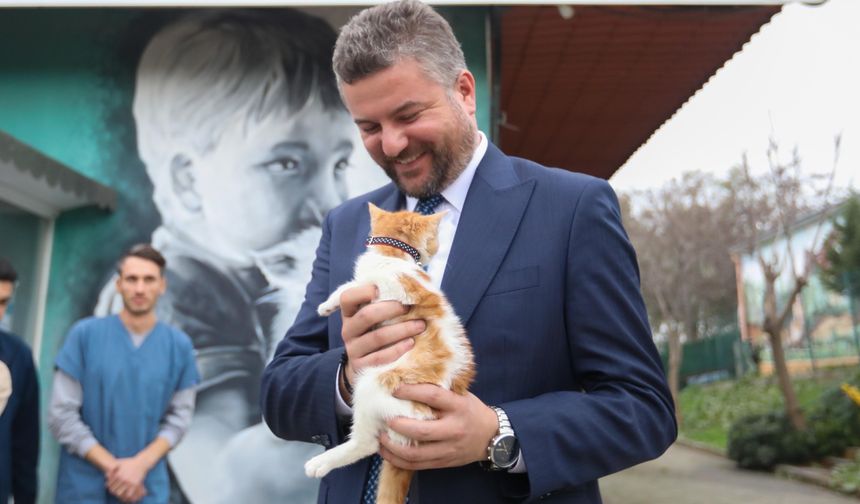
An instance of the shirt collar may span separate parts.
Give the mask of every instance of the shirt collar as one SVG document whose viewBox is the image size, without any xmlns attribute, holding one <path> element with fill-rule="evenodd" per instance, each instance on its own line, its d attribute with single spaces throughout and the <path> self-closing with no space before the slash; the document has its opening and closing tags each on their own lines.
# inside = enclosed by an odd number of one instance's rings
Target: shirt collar
<svg viewBox="0 0 860 504">
<path fill-rule="evenodd" d="M 461 174 L 447 187 L 441 191 L 441 195 L 445 198 L 446 202 L 455 208 L 458 212 L 462 212 L 466 197 L 478 166 L 482 160 L 488 148 L 488 141 L 485 135 L 479 131 L 480 139 L 479 143 L 475 150 L 471 159 Z M 416 197 L 406 196 L 406 208 L 411 211 L 414 211 L 418 201 Z"/>
</svg>

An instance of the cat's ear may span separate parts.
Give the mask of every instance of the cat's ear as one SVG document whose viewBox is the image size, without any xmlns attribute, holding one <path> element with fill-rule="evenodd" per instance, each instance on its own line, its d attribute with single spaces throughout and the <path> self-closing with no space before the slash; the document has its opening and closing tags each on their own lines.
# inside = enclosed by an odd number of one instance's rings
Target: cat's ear
<svg viewBox="0 0 860 504">
<path fill-rule="evenodd" d="M 429 223 L 434 228 L 438 229 L 439 224 L 444 216 L 450 211 L 448 210 L 443 210 L 430 215 L 425 217 L 425 221 Z"/>
<path fill-rule="evenodd" d="M 371 202 L 368 202 L 368 208 L 370 216 L 370 223 L 374 223 L 384 211 L 382 210 Z"/>
</svg>

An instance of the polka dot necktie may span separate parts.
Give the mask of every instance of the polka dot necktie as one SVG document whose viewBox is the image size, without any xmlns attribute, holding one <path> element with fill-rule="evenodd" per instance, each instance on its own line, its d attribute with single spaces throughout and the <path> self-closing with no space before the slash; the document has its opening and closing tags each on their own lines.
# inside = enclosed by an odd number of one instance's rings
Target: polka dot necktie
<svg viewBox="0 0 860 504">
<path fill-rule="evenodd" d="M 382 462 L 382 458 L 378 454 L 374 454 L 371 459 L 370 466 L 368 470 L 367 478 L 362 496 L 361 504 L 376 504 L 376 496 Z"/>
<path fill-rule="evenodd" d="M 424 215 L 431 215 L 435 212 L 438 205 L 445 201 L 444 197 L 440 194 L 436 194 L 425 198 L 420 198 L 415 208 L 415 212 Z"/>
<path fill-rule="evenodd" d="M 377 454 L 372 456 L 362 497 L 361 504 L 375 504 L 378 485 L 382 462 L 381 457 Z M 443 196 L 439 194 L 435 194 L 426 198 L 419 199 L 414 211 L 423 215 L 429 215 L 433 214 L 438 206 L 445 200 Z"/>
</svg>

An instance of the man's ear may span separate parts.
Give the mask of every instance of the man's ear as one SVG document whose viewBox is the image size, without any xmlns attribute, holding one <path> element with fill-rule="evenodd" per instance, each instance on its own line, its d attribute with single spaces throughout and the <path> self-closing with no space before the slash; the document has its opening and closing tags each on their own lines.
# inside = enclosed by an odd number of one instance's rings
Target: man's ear
<svg viewBox="0 0 860 504">
<path fill-rule="evenodd" d="M 474 76 L 467 70 L 462 70 L 456 80 L 454 88 L 456 96 L 462 104 L 467 114 L 474 116 L 476 112 L 476 85 Z"/>
<path fill-rule="evenodd" d="M 196 181 L 193 168 L 193 162 L 189 157 L 184 154 L 176 154 L 171 160 L 170 167 L 171 178 L 173 193 L 184 208 L 188 211 L 194 213 L 199 212 L 202 205 L 200 197 L 196 191 Z"/>
</svg>

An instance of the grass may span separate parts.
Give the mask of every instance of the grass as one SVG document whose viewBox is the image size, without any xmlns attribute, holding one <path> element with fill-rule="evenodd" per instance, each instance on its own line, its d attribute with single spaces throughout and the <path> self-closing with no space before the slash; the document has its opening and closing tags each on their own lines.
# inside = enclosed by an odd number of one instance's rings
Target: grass
<svg viewBox="0 0 860 504">
<path fill-rule="evenodd" d="M 843 464 L 838 465 L 831 471 L 831 487 L 839 491 L 847 494 L 860 495 L 860 456 L 854 458 L 855 459 Z"/>
<path fill-rule="evenodd" d="M 709 384 L 688 386 L 680 394 L 679 402 L 682 415 L 681 434 L 685 437 L 722 450 L 726 450 L 728 429 L 736 419 L 751 414 L 764 413 L 783 408 L 783 401 L 775 376 L 767 377 L 748 376 L 738 380 L 717 382 Z M 793 383 L 801 408 L 807 411 L 813 406 L 822 393 L 848 380 L 858 372 L 856 366 L 819 370 L 815 376 L 793 377 Z"/>
</svg>

